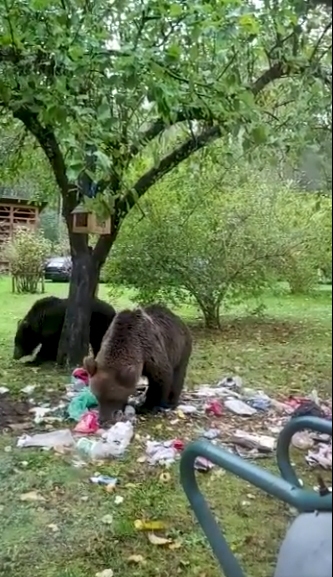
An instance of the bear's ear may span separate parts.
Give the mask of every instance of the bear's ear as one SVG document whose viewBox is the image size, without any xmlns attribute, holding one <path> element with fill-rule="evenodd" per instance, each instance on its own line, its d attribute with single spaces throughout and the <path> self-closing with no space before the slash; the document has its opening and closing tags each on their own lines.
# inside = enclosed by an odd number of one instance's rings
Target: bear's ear
<svg viewBox="0 0 333 577">
<path fill-rule="evenodd" d="M 96 374 L 97 370 L 97 363 L 96 361 L 93 357 L 89 356 L 87 357 L 85 357 L 83 362 L 83 366 L 90 376 L 91 377 L 92 377 Z"/>
<path fill-rule="evenodd" d="M 17 325 L 18 327 L 21 326 L 23 327 L 28 325 L 28 322 L 23 319 L 19 319 L 21 320 L 18 320 Z"/>
</svg>

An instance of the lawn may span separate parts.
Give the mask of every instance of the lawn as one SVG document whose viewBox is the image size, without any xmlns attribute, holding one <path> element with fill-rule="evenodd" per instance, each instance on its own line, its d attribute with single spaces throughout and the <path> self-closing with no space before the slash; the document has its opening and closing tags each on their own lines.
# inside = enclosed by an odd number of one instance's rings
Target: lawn
<svg viewBox="0 0 333 577">
<path fill-rule="evenodd" d="M 99 472 L 119 477 L 117 495 L 125 498 L 122 504 L 116 505 L 114 495 L 88 482 L 89 476 L 96 471 L 96 467 L 73 468 L 70 456 L 14 448 L 17 436 L 0 435 L 0 507 L 1 521 L 0 544 L 0 575 L 7 577 L 91 577 L 106 569 L 112 569 L 115 577 L 165 577 L 171 574 L 186 577 L 217 577 L 221 574 L 203 536 L 190 511 L 180 486 L 177 464 L 171 471 L 171 476 L 166 482 L 159 467 L 149 468 L 137 460 L 144 452 L 144 435 L 148 433 L 157 440 L 178 437 L 185 438 L 191 436 L 191 423 L 187 421 L 173 427 L 166 419 L 154 417 L 136 426 L 138 435 L 125 459 L 98 466 Z M 274 394 L 307 393 L 316 387 L 324 397 L 331 394 L 331 291 L 319 291 L 316 295 L 306 298 L 268 295 L 266 301 L 267 310 L 265 319 L 246 318 L 243 310 L 236 310 L 229 314 L 221 333 L 204 331 L 197 319 L 197 313 L 188 307 L 179 312 L 191 323 L 195 344 L 188 380 L 189 386 L 213 382 L 228 374 L 240 374 L 248 386 L 262 388 Z M 202 476 L 201 482 L 218 518 L 222 521 L 232 549 L 242 561 L 249 577 L 267 577 L 272 574 L 272 567 L 279 542 L 290 517 L 290 511 L 282 504 L 264 496 L 240 481 L 214 471 Z M 11 295 L 9 279 L 0 279 L 0 386 L 7 386 L 19 397 L 21 388 L 29 384 L 37 385 L 36 398 L 46 399 L 57 390 L 61 392 L 70 376 L 54 368 L 32 369 L 12 360 L 13 340 L 17 323 L 37 297 Z M 134 525 L 136 519 L 161 520 L 167 525 L 169 535 L 179 544 L 179 548 L 165 549 L 150 544 L 146 535 L 138 532 Z M 31 491 L 38 492 L 44 500 L 24 503 L 19 496 Z M 67 286 L 47 284 L 47 294 L 66 295 Z M 118 308 L 130 304 L 130 294 L 127 290 L 122 298 L 113 304 Z M 301 477 L 313 485 L 315 477 L 302 465 Z M 113 524 L 104 524 L 104 515 L 113 515 Z M 107 297 L 107 289 L 103 285 L 99 297 Z M 263 466 L 272 468 L 274 463 L 264 460 Z"/>
</svg>

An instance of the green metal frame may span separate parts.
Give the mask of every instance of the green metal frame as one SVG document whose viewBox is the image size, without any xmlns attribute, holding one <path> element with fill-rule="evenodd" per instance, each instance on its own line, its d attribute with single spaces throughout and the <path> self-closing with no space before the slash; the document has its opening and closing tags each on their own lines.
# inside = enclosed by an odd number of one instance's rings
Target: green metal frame
<svg viewBox="0 0 333 577">
<path fill-rule="evenodd" d="M 282 477 L 277 477 L 270 472 L 233 454 L 205 440 L 199 440 L 190 444 L 184 451 L 180 465 L 180 473 L 182 485 L 192 508 L 226 577 L 246 577 L 239 563 L 233 554 L 205 499 L 198 486 L 196 479 L 195 462 L 198 457 L 203 457 L 220 467 L 295 508 L 300 512 L 306 512 L 321 511 L 332 512 L 332 495 L 321 496 L 314 491 L 301 488 L 300 482 L 290 461 L 290 445 L 292 437 L 296 432 L 307 429 L 326 434 L 332 435 L 332 421 L 311 417 L 301 417 L 290 420 L 279 436 L 277 446 L 277 462 Z"/>
</svg>

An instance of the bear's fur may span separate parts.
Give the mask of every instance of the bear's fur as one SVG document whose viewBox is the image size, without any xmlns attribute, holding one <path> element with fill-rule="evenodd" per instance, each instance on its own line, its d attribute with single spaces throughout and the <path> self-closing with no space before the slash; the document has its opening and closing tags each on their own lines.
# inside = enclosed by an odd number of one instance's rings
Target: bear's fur
<svg viewBox="0 0 333 577">
<path fill-rule="evenodd" d="M 56 362 L 58 347 L 65 317 L 68 299 L 63 299 L 52 296 L 37 300 L 22 321 L 19 321 L 14 343 L 14 359 L 16 360 L 32 355 L 37 347 L 42 345 L 34 360 L 28 364 L 39 365 L 48 362 Z M 116 312 L 112 306 L 102 301 L 95 299 L 92 306 L 92 312 L 90 326 L 90 343 L 95 356 L 98 354 L 104 335 L 115 316 Z"/>
<path fill-rule="evenodd" d="M 109 420 L 114 412 L 125 409 L 129 396 L 135 394 L 137 382 L 142 375 L 148 379 L 148 389 L 146 399 L 141 408 L 141 412 L 153 411 L 160 407 L 175 408 L 178 404 L 183 387 L 187 369 L 192 350 L 192 338 L 189 329 L 181 319 L 164 306 L 154 304 L 141 309 L 125 310 L 117 314 L 105 335 L 99 352 L 96 358 L 86 357 L 84 365 L 90 376 L 90 388 L 99 401 L 100 421 L 105 422 Z"/>
</svg>

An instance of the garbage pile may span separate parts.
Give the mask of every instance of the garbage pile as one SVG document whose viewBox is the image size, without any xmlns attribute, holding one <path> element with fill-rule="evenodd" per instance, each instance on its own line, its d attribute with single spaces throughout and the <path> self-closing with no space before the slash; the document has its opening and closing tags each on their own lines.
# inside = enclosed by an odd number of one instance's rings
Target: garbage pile
<svg viewBox="0 0 333 577">
<path fill-rule="evenodd" d="M 156 440 L 147 435 L 145 442 L 145 452 L 140 461 L 150 466 L 159 465 L 169 467 L 179 458 L 187 442 L 196 438 L 205 438 L 247 459 L 265 458 L 274 452 L 278 434 L 289 419 L 303 415 L 311 415 L 332 419 L 331 405 L 320 401 L 315 390 L 307 398 L 293 397 L 273 399 L 263 391 L 244 387 L 241 377 L 225 377 L 214 386 L 205 384 L 192 391 L 186 391 L 176 411 L 164 410 L 168 430 L 173 429 L 179 433 L 169 440 Z M 108 430 L 101 429 L 98 420 L 97 401 L 88 386 L 88 376 L 84 369 L 77 369 L 73 374 L 64 399 L 56 407 L 40 406 L 32 408 L 35 423 L 52 429 L 57 423 L 68 421 L 76 423 L 73 428 L 55 429 L 33 435 L 23 435 L 18 440 L 17 447 L 41 447 L 45 450 L 52 449 L 78 453 L 85 459 L 97 461 L 123 457 L 133 439 L 136 420 L 135 402 L 140 402 L 147 389 L 147 380 L 141 379 L 137 387 L 137 395 L 119 416 L 118 421 Z M 307 451 L 306 460 L 310 467 L 332 468 L 332 439 L 313 433 L 303 432 L 294 436 L 293 443 L 296 448 Z M 201 471 L 208 471 L 214 466 L 205 460 L 199 458 L 195 466 Z M 183 439 L 177 438 L 185 423 L 190 436 Z"/>
</svg>

